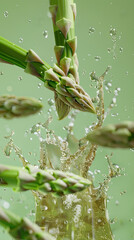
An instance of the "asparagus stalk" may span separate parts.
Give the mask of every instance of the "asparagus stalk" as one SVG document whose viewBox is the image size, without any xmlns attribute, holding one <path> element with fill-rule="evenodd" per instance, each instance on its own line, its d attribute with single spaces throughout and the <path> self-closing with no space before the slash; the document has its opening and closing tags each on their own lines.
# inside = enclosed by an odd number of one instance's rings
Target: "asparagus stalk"
<svg viewBox="0 0 134 240">
<path fill-rule="evenodd" d="M 4 62 L 18 66 L 26 70 L 24 71 L 31 74 L 32 74 L 44 81 L 44 72 L 50 68 L 50 67 L 46 62 L 42 61 L 36 53 L 32 50 L 27 51 L 13 43 L 10 42 L 2 37 L 0 37 L 0 61 L 3 62 Z"/>
<path fill-rule="evenodd" d="M 7 118 L 5 119 L 10 119 L 16 117 L 22 117 L 37 113 L 37 112 L 41 110 L 42 106 L 42 105 L 38 100 L 31 98 L 25 97 L 7 96 L 0 96 L 0 117 Z"/>
<path fill-rule="evenodd" d="M 56 107 L 59 118 L 60 120 L 67 116 L 71 108 L 77 109 L 81 111 L 94 113 L 96 112 L 90 97 L 83 89 L 79 84 L 78 75 L 78 63 L 77 56 L 75 52 L 77 43 L 77 40 L 74 34 L 74 21 L 76 10 L 75 5 L 72 0 L 55 1 L 51 0 L 50 3 L 50 10 L 52 14 L 52 18 L 55 25 L 54 26 L 54 30 L 56 42 L 55 51 L 58 64 L 55 64 L 53 68 L 45 62 L 41 60 L 39 56 L 32 50 L 27 51 L 10 42 L 4 38 L 0 37 L 0 59 L 5 62 L 17 65 L 25 70 L 25 72 L 29 73 L 37 77 L 44 82 L 45 87 L 53 91 L 54 90 Z"/>
<path fill-rule="evenodd" d="M 21 218 L 6 210 L 0 207 L 0 225 L 2 225 L 9 233 L 14 239 L 21 240 L 55 240 L 55 238 L 50 235 L 50 234 L 46 232 L 41 230 L 39 226 L 31 222 L 29 219 L 25 218 Z"/>
<path fill-rule="evenodd" d="M 12 187 L 14 190 L 19 191 L 33 190 L 41 192 L 45 194 L 48 193 L 53 193 L 54 195 L 61 196 L 67 194 L 74 193 L 78 191 L 81 191 L 91 185 L 91 181 L 88 180 L 74 174 L 66 172 L 64 172 L 56 170 L 42 170 L 37 167 L 34 167 L 30 165 L 24 168 L 11 167 L 11 166 L 0 165 L 0 186 L 8 187 Z"/>
<path fill-rule="evenodd" d="M 76 52 L 77 44 L 77 37 L 75 36 L 74 23 L 76 16 L 76 4 L 71 0 L 50 0 L 50 5 L 49 9 L 52 16 L 54 33 L 55 37 L 55 42 L 56 44 L 54 48 L 55 53 L 57 61 L 56 67 L 58 70 L 58 66 L 61 69 L 63 77 L 61 78 L 59 82 L 56 86 L 55 100 L 56 104 L 56 108 L 60 119 L 66 116 L 70 110 L 71 107 L 78 109 L 82 111 L 87 111 L 95 113 L 95 110 L 92 102 L 90 98 L 86 92 L 80 87 L 79 82 L 78 65 L 78 61 Z M 63 110 L 61 111 L 61 105 Z"/>
<path fill-rule="evenodd" d="M 112 124 L 108 125 L 105 127 L 99 128 L 96 130 L 87 134 L 87 135 L 88 136 L 84 137 L 92 143 L 94 143 L 98 145 L 113 148 L 134 148 L 134 122 L 130 121 L 126 121 L 119 124 Z"/>
</svg>

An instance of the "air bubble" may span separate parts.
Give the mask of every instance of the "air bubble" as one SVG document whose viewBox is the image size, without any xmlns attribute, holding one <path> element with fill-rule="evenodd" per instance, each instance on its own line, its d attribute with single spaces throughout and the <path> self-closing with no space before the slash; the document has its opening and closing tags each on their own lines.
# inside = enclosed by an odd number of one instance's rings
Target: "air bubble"
<svg viewBox="0 0 134 240">
<path fill-rule="evenodd" d="M 1 75 L 5 74 L 1 71 L 0 74 Z"/>
</svg>

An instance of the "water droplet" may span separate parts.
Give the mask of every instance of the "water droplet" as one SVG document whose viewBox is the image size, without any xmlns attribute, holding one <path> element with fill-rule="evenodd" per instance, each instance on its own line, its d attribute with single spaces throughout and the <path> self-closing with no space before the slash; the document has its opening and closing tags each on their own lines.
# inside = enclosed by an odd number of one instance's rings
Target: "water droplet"
<svg viewBox="0 0 134 240">
<path fill-rule="evenodd" d="M 51 62 L 55 61 L 54 60 L 53 56 L 52 58 L 51 56 Z"/>
<path fill-rule="evenodd" d="M 19 43 L 23 43 L 23 38 L 21 36 L 19 39 Z"/>
<path fill-rule="evenodd" d="M 121 192 L 120 191 L 120 195 L 124 195 L 127 191 L 125 190 Z"/>
<path fill-rule="evenodd" d="M 41 97 L 40 96 L 39 101 L 41 101 L 42 103 L 43 98 Z"/>
<path fill-rule="evenodd" d="M 95 28 L 94 27 L 90 27 L 89 30 L 89 35 L 93 34 L 95 32 Z"/>
<path fill-rule="evenodd" d="M 31 23 L 31 19 L 30 20 L 29 18 L 28 23 Z"/>
<path fill-rule="evenodd" d="M 49 31 L 45 30 L 43 32 L 44 39 L 45 37 L 47 40 L 48 36 L 48 32 Z"/>
<path fill-rule="evenodd" d="M 8 202 L 4 200 L 0 200 L 1 206 L 5 208 L 6 209 L 8 209 L 10 206 L 9 202 Z"/>
<path fill-rule="evenodd" d="M 121 54 L 123 52 L 123 48 L 121 46 L 119 50 L 120 52 Z"/>
<path fill-rule="evenodd" d="M 40 88 L 42 84 L 40 83 L 38 83 L 38 88 Z"/>
<path fill-rule="evenodd" d="M 4 17 L 8 17 L 8 11 L 5 11 L 4 13 Z"/>
<path fill-rule="evenodd" d="M 117 221 L 117 219 L 115 218 L 111 219 L 110 222 L 111 224 L 115 224 Z"/>
<path fill-rule="evenodd" d="M 117 103 L 116 102 L 116 100 L 115 96 L 112 100 L 113 104 Z"/>
<path fill-rule="evenodd" d="M 98 61 L 102 58 L 100 56 L 96 56 L 94 57 L 96 61 Z"/>
<path fill-rule="evenodd" d="M 111 48 L 109 48 L 107 50 L 109 54 L 111 52 Z"/>
<path fill-rule="evenodd" d="M 20 81 L 23 79 L 22 76 L 19 76 L 18 79 Z"/>
<path fill-rule="evenodd" d="M 116 117 L 120 114 L 118 113 L 111 113 L 112 118 L 113 117 Z"/>
<path fill-rule="evenodd" d="M 51 98 L 49 98 L 48 101 L 49 106 L 53 106 L 54 104 L 54 100 Z"/>
<path fill-rule="evenodd" d="M 91 213 L 92 209 L 90 207 L 88 210 L 88 213 Z"/>
<path fill-rule="evenodd" d="M 110 36 L 116 36 L 116 29 L 111 27 L 110 30 L 109 34 L 110 32 Z"/>
<path fill-rule="evenodd" d="M 94 174 L 100 174 L 102 172 L 98 169 L 95 169 L 94 172 Z"/>
<path fill-rule="evenodd" d="M 117 200 L 116 199 L 115 203 L 118 207 L 119 204 L 119 201 Z"/>
<path fill-rule="evenodd" d="M 107 83 L 108 87 L 112 87 L 112 83 L 109 82 Z"/>
</svg>

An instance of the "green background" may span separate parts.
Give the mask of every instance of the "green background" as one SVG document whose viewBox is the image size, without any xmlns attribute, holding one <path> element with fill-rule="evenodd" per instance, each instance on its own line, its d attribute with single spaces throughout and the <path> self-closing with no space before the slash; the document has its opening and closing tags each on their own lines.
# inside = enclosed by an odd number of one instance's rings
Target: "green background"
<svg viewBox="0 0 134 240">
<path fill-rule="evenodd" d="M 106 77 L 106 82 L 112 82 L 111 93 L 105 92 L 105 110 L 108 107 L 114 94 L 115 88 L 121 88 L 120 94 L 117 98 L 117 105 L 108 116 L 104 124 L 115 123 L 125 120 L 134 120 L 134 98 L 133 94 L 134 82 L 134 19 L 133 14 L 134 4 L 133 0 L 76 0 L 77 7 L 76 34 L 78 38 L 78 46 L 77 50 L 79 61 L 79 71 L 81 84 L 91 97 L 95 96 L 96 92 L 91 86 L 89 75 L 94 69 L 98 76 L 103 73 L 109 64 L 112 68 Z M 7 94 L 11 94 L 19 96 L 27 96 L 36 97 L 37 99 L 41 98 L 44 105 L 42 113 L 22 119 L 15 119 L 10 121 L 1 119 L 0 130 L 0 163 L 6 164 L 22 166 L 17 157 L 13 153 L 10 159 L 4 156 L 3 149 L 7 142 L 3 137 L 8 135 L 13 131 L 15 132 L 14 141 L 22 150 L 24 156 L 33 164 L 37 164 L 39 159 L 39 142 L 37 137 L 25 134 L 34 123 L 47 121 L 47 113 L 49 106 L 47 102 L 49 98 L 53 98 L 53 93 L 43 87 L 43 83 L 36 78 L 29 75 L 19 68 L 0 63 L 0 72 L 0 95 Z M 41 0 L 37 1 L 29 0 L 0 0 L 0 35 L 20 46 L 28 50 L 31 48 L 43 59 L 52 65 L 55 60 L 54 51 L 53 53 L 54 40 L 51 21 L 48 10 L 48 0 Z M 134 240 L 134 151 L 130 150 L 114 150 L 99 148 L 91 170 L 99 169 L 101 174 L 95 175 L 96 185 L 104 178 L 104 174 L 108 173 L 108 166 L 104 155 L 113 153 L 112 161 L 124 169 L 125 175 L 117 178 L 113 179 L 109 186 L 108 197 L 108 206 L 109 216 L 113 223 L 111 225 L 115 240 Z M 20 216 L 26 216 L 33 220 L 35 215 L 34 208 L 34 200 L 31 193 L 16 193 L 9 189 L 2 189 L 0 192 L 0 205 L 6 207 Z M 89 126 L 92 122 L 96 120 L 94 115 L 87 113 L 79 113 L 75 123 L 75 135 L 79 138 L 85 134 L 85 128 Z M 66 133 L 63 129 L 69 122 L 68 118 L 59 122 L 55 112 L 52 112 L 53 117 L 53 121 L 50 126 L 54 130 L 56 134 L 64 137 Z M 8 240 L 12 238 L 0 227 L 0 240 Z M 111 27 L 116 29 L 115 43 L 110 33 Z M 43 36 L 44 30 L 48 31 L 48 39 Z M 96 30 L 90 35 L 89 30 L 92 27 Z M 4 11 L 8 11 L 8 17 L 4 16 Z M 95 58 L 97 56 L 101 57 L 97 62 Z M 20 43 L 19 41 L 20 37 L 24 40 Z M 17 78 L 22 77 L 21 81 Z M 41 82 L 41 86 L 37 85 Z"/>
</svg>

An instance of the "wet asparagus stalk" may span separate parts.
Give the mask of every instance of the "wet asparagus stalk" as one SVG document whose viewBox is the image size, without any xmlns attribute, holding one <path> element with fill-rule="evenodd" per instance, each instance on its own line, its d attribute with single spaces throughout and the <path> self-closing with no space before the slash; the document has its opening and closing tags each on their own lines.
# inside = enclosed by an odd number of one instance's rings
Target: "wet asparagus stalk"
<svg viewBox="0 0 134 240">
<path fill-rule="evenodd" d="M 0 225 L 4 227 L 14 239 L 21 240 L 55 240 L 55 238 L 50 235 L 50 234 L 46 232 L 41 230 L 39 226 L 31 222 L 29 219 L 25 218 L 20 218 L 20 217 L 15 215 L 9 211 L 6 210 L 0 207 Z"/>
<path fill-rule="evenodd" d="M 74 174 L 68 172 L 64 172 L 56 170 L 46 169 L 48 170 L 42 170 L 37 167 L 32 167 L 34 166 L 29 165 L 25 168 L 20 168 L 2 165 L 0 165 L 0 186 L 9 187 L 11 187 L 17 191 L 20 191 L 33 190 L 41 192 L 45 194 L 50 193 L 52 193 L 57 196 L 61 196 L 67 194 L 74 193 L 78 191 L 81 191 L 91 185 L 91 182 L 88 180 Z"/>
<path fill-rule="evenodd" d="M 84 137 L 92 143 L 94 143 L 98 145 L 113 148 L 134 148 L 134 122 L 130 121 L 126 121 L 118 124 L 111 124 L 104 127 L 98 129 L 92 132 L 88 133 L 86 137 Z"/>
<path fill-rule="evenodd" d="M 55 45 L 54 49 L 57 61 L 57 63 L 54 68 L 57 72 L 61 73 L 62 77 L 56 86 L 55 100 L 56 106 L 57 111 L 60 119 L 64 118 L 68 113 L 72 107 L 78 109 L 82 111 L 87 111 L 95 113 L 95 109 L 91 100 L 87 93 L 80 87 L 79 82 L 78 65 L 78 61 L 76 52 L 77 44 L 77 38 L 75 34 L 74 24 L 76 16 L 76 4 L 71 0 L 50 0 L 50 7 L 49 7 L 52 18 L 55 38 Z"/>
<path fill-rule="evenodd" d="M 16 65 L 24 69 L 26 73 L 29 73 L 37 77 L 44 82 L 45 87 L 46 87 L 54 92 L 55 96 L 56 108 L 60 120 L 67 116 L 71 108 L 77 109 L 81 111 L 94 113 L 96 112 L 92 102 L 89 96 L 78 83 L 78 74 L 77 67 L 78 69 L 77 58 L 75 53 L 76 45 L 76 37 L 72 41 L 73 36 L 72 34 L 73 30 L 70 27 L 70 35 L 68 32 L 67 36 L 72 36 L 67 38 L 65 42 L 65 46 L 64 57 L 60 58 L 60 64 L 54 64 L 54 67 L 49 66 L 46 62 L 41 60 L 39 56 L 32 50 L 27 51 L 10 42 L 4 38 L 0 37 L 0 61 Z M 73 15 L 73 11 L 69 1 L 65 1 L 69 14 L 72 13 L 72 19 Z M 59 30 L 55 32 L 55 34 L 59 40 L 59 44 L 61 45 L 60 38 L 63 39 L 62 35 L 61 35 Z M 64 4 L 62 5 L 62 1 L 59 1 L 59 8 L 61 8 L 62 15 L 64 15 Z M 55 45 L 55 53 L 58 46 L 59 49 L 59 45 Z M 53 6 L 49 5 L 52 12 Z M 56 56 L 60 55 L 56 52 Z M 69 3 L 69 8 L 67 7 Z"/>
<path fill-rule="evenodd" d="M 7 96 L 0 96 L 0 117 L 6 118 L 7 119 L 11 119 L 15 117 L 22 117 L 37 113 L 37 112 L 41 110 L 42 106 L 42 104 L 38 100 L 31 98 L 25 97 Z"/>
</svg>

